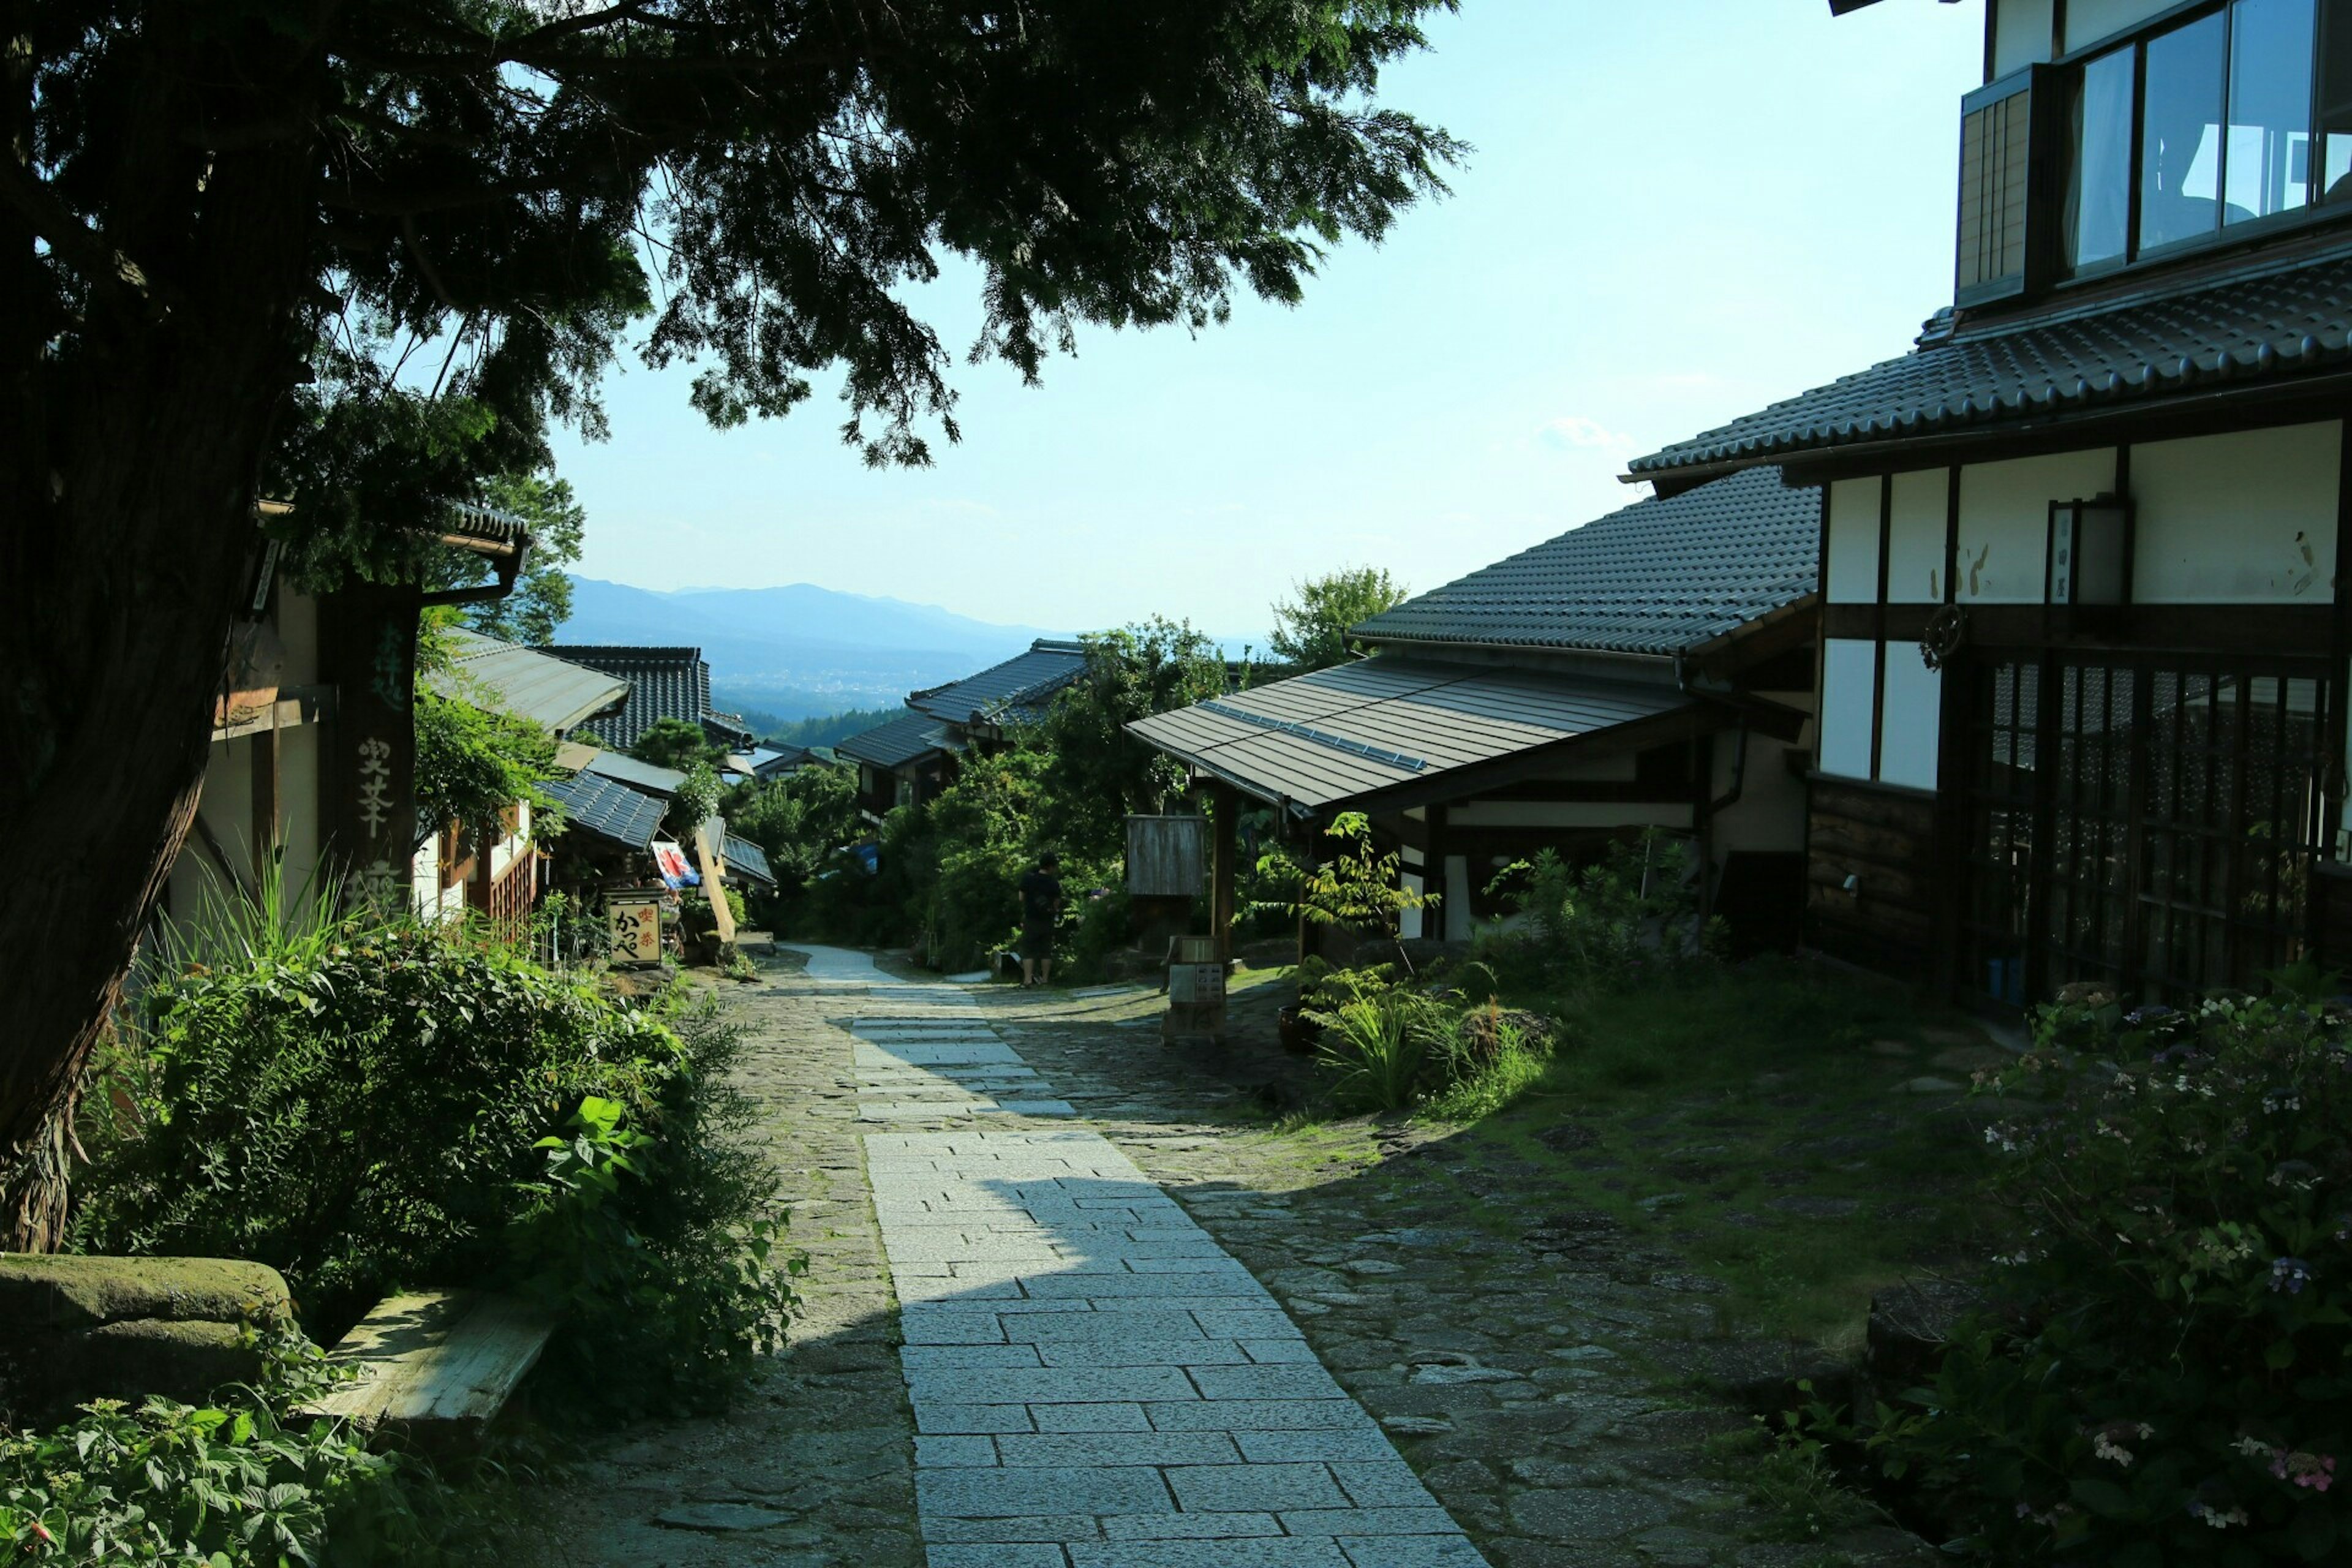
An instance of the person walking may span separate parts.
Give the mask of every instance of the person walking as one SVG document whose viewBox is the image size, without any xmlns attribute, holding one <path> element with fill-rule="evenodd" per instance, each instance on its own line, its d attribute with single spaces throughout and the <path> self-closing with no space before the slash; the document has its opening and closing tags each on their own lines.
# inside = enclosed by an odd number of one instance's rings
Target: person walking
<svg viewBox="0 0 2352 1568">
<path fill-rule="evenodd" d="M 1022 877 L 1019 883 L 1023 929 L 1021 954 L 1024 988 L 1050 984 L 1055 925 L 1064 904 L 1065 891 L 1058 875 L 1058 857 L 1050 850 L 1040 857 L 1035 867 Z"/>
</svg>

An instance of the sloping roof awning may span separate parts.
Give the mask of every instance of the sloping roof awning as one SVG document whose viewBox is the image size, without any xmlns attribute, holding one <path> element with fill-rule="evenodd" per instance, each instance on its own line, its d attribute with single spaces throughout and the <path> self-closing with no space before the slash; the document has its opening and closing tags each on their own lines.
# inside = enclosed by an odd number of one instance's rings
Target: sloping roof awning
<svg viewBox="0 0 2352 1568">
<path fill-rule="evenodd" d="M 626 679 L 465 629 L 452 628 L 442 634 L 450 646 L 451 667 L 430 674 L 427 683 L 441 695 L 499 711 L 536 725 L 559 738 L 592 717 L 618 710 L 631 689 Z"/>
<path fill-rule="evenodd" d="M 1548 672 L 1473 667 L 1385 656 L 1320 671 L 1139 721 L 1128 729 L 1157 748 L 1262 800 L 1309 813 L 1378 804 L 1391 808 L 1447 797 L 1460 788 L 1536 773 L 1568 746 L 1607 731 L 1643 726 L 1643 733 L 1719 727 L 1721 712 L 1673 687 Z"/>
<path fill-rule="evenodd" d="M 722 857 L 728 876 L 760 883 L 771 889 L 776 888 L 778 884 L 763 851 L 749 840 L 730 833 L 723 836 Z"/>
<path fill-rule="evenodd" d="M 1380 645 L 1414 644 L 1602 651 L 1665 657 L 1715 639 L 1809 595 L 1818 574 L 1821 505 L 1818 489 L 1786 488 L 1776 468 L 1734 475 L 1669 498 L 1640 501 L 1402 604 L 1354 627 L 1353 635 Z"/>
<path fill-rule="evenodd" d="M 961 680 L 910 695 L 908 706 L 933 718 L 952 723 L 1031 721 L 1040 718 L 1052 697 L 1076 679 L 1086 668 L 1086 647 L 1076 641 L 1037 639 L 1026 652 Z"/>
<path fill-rule="evenodd" d="M 911 713 L 835 743 L 835 750 L 841 756 L 885 768 L 897 768 L 954 749 L 944 723 L 923 713 Z"/>
<path fill-rule="evenodd" d="M 632 788 L 619 781 L 591 773 L 583 773 L 572 778 L 544 781 L 539 787 L 562 807 L 567 826 L 586 832 L 633 850 L 649 850 L 667 809 L 666 801 Z"/>
<path fill-rule="evenodd" d="M 596 753 L 586 762 L 581 771 L 618 781 L 645 793 L 666 798 L 675 797 L 686 781 L 687 775 L 680 771 L 660 767 L 618 752 L 604 751 Z"/>
<path fill-rule="evenodd" d="M 1629 464 L 1633 477 L 1696 476 L 1874 443 L 1991 435 L 2011 429 L 2177 405 L 2259 384 L 2285 384 L 2352 364 L 2352 254 L 2183 289 L 2152 300 L 2143 297 L 1973 327 L 1964 320 L 1949 338 L 1768 407 Z"/>
</svg>

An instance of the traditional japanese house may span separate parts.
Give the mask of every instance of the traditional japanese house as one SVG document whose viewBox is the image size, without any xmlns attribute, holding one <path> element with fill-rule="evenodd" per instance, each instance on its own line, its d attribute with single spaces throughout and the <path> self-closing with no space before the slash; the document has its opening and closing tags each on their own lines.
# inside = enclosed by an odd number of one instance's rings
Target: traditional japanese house
<svg viewBox="0 0 2352 1568">
<path fill-rule="evenodd" d="M 518 799 L 502 813 L 495 838 L 461 822 L 420 823 L 420 839 L 412 859 L 412 907 L 422 918 L 449 919 L 472 910 L 512 934 L 524 927 L 540 893 L 541 834 L 529 799 Z M 628 699 L 629 683 L 616 677 L 460 628 L 440 633 L 448 648 L 447 665 L 425 676 L 427 684 L 442 695 L 529 722 L 560 743 L 596 718 L 616 713 Z"/>
<path fill-rule="evenodd" d="M 386 910 L 402 909 L 408 888 L 401 871 L 419 840 L 411 789 L 413 750 L 412 695 L 418 612 L 425 607 L 498 599 L 512 590 L 530 543 L 527 531 L 512 518 L 475 507 L 455 506 L 400 530 L 474 557 L 492 574 L 488 584 L 428 592 L 415 584 L 356 584 L 320 598 L 307 592 L 280 568 L 280 546 L 257 539 L 247 591 L 233 628 L 229 676 L 215 706 L 211 752 L 189 837 L 174 864 L 155 912 L 159 923 L 187 928 L 217 896 L 253 898 L 274 878 L 290 899 L 322 886 L 329 871 Z M 265 502 L 260 521 L 276 525 L 291 513 L 284 503 Z"/>
<path fill-rule="evenodd" d="M 1743 947 L 1793 945 L 1801 901 L 1805 797 L 1787 756 L 1806 739 L 1814 657 L 1818 498 L 1766 468 L 1631 506 L 1416 598 L 1353 629 L 1373 657 L 1244 690 L 1137 722 L 1130 731 L 1187 765 L 1213 794 L 1215 904 L 1231 915 L 1235 803 L 1242 796 L 1276 807 L 1303 846 L 1339 812 L 1366 813 L 1382 840 L 1398 847 L 1407 885 L 1442 896 L 1426 925 L 1409 913 L 1405 934 L 1467 938 L 1478 919 L 1500 914 L 1489 888 L 1503 867 L 1548 848 L 1575 862 L 1649 827 L 1685 837 L 1696 847 L 1703 902 L 1731 922 Z"/>
<path fill-rule="evenodd" d="M 952 781 L 955 758 L 964 748 L 950 725 L 927 714 L 911 712 L 836 743 L 836 755 L 858 769 L 857 802 L 864 816 L 877 824 L 896 806 L 920 805 L 934 797 Z"/>
<path fill-rule="evenodd" d="M 1087 660 L 1084 645 L 1075 640 L 1037 639 L 1027 651 L 974 675 L 942 687 L 910 694 L 908 708 L 948 724 L 954 738 L 983 752 L 1003 745 L 1011 731 L 1042 721 L 1053 700 L 1083 674 Z"/>
<path fill-rule="evenodd" d="M 748 750 L 758 739 L 739 715 L 719 711 L 714 708 L 709 668 L 698 647 L 604 645 L 548 645 L 533 650 L 624 679 L 631 684 L 629 700 L 619 713 L 595 720 L 586 727 L 591 737 L 604 746 L 625 751 L 648 729 L 666 718 L 699 725 L 713 743 L 732 750 Z"/>
<path fill-rule="evenodd" d="M 2352 2 L 2326 0 L 1989 0 L 1982 83 L 1962 98 L 1955 290 L 1910 352 L 1633 462 L 1632 476 L 1676 491 L 1767 466 L 1826 493 L 1819 733 L 1811 762 L 1808 932 L 1821 949 L 1927 981 L 1996 1010 L 2018 1008 L 2074 980 L 2107 983 L 2130 998 L 2181 997 L 2308 958 L 2343 963 L 2352 920 L 2345 818 L 2347 457 L 2344 428 L 2352 360 Z"/>
<path fill-rule="evenodd" d="M 1039 638 L 1025 652 L 954 683 L 909 694 L 905 715 L 837 743 L 836 755 L 859 769 L 858 800 L 864 815 L 877 824 L 894 806 L 923 804 L 953 782 L 958 757 L 971 751 L 987 752 L 1005 746 L 1013 731 L 1042 721 L 1054 698 L 1077 679 L 1087 665 L 1084 645 L 1075 641 Z"/>
</svg>

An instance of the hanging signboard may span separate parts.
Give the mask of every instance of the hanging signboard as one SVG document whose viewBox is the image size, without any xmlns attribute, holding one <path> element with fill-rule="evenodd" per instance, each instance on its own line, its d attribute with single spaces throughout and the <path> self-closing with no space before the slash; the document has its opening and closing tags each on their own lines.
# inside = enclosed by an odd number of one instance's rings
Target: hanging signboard
<svg viewBox="0 0 2352 1568">
<path fill-rule="evenodd" d="M 656 894 L 615 895 L 606 900 L 611 962 L 620 964 L 657 965 L 662 960 L 660 903 Z"/>
</svg>

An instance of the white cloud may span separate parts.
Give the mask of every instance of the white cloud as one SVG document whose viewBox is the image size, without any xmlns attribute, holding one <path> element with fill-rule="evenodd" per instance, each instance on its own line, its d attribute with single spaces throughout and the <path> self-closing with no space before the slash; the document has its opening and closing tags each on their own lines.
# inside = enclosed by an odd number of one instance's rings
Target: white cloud
<svg viewBox="0 0 2352 1568">
<path fill-rule="evenodd" d="M 1597 421 L 1583 416 L 1570 415 L 1549 421 L 1539 429 L 1538 437 L 1544 445 L 1558 450 L 1598 450 L 1611 452 L 1630 452 L 1635 444 L 1631 437 L 1610 429 Z"/>
</svg>

